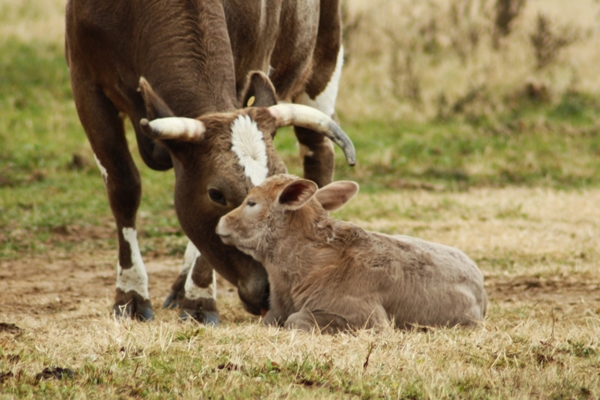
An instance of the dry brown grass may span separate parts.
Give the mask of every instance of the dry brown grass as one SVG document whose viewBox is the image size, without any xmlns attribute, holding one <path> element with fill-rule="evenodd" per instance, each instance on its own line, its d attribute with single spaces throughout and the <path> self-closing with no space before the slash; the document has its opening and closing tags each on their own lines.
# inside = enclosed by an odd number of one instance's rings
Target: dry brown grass
<svg viewBox="0 0 600 400">
<path fill-rule="evenodd" d="M 0 0 L 0 44 L 8 39 L 17 39 L 26 43 L 37 42 L 62 44 L 64 37 L 64 12 L 66 0 Z"/>
<path fill-rule="evenodd" d="M 338 105 L 343 116 L 349 118 L 398 118 L 419 119 L 456 112 L 470 112 L 486 115 L 505 109 L 505 100 L 519 94 L 529 81 L 547 88 L 555 99 L 568 90 L 596 93 L 600 90 L 600 81 L 595 66 L 600 63 L 600 30 L 597 20 L 600 10 L 600 4 L 593 0 L 578 0 L 567 5 L 561 0 L 539 1 L 527 1 L 519 15 L 513 19 L 510 33 L 496 41 L 495 12 L 496 0 L 433 0 L 429 1 L 409 0 L 348 0 L 346 4 L 347 21 L 355 25 L 346 42 L 350 58 L 343 75 Z M 540 68 L 532 38 L 535 34 L 540 15 L 548 22 L 546 38 L 551 37 L 554 43 L 540 42 L 545 46 L 541 51 L 546 64 Z M 415 86 L 419 89 L 418 101 L 413 97 Z"/>
</svg>

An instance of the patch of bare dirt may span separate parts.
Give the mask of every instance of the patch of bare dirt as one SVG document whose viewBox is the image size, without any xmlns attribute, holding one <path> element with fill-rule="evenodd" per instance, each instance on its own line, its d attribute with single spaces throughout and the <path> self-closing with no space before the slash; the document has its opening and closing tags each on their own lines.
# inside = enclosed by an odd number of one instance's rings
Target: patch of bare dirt
<svg viewBox="0 0 600 400">
<path fill-rule="evenodd" d="M 96 316 L 100 313 L 111 313 L 116 275 L 116 250 L 99 250 L 83 254 L 48 254 L 44 256 L 26 257 L 20 259 L 0 261 L 0 323 L 18 325 L 19 320 L 26 316 L 35 316 L 62 320 Z M 154 309 L 160 308 L 178 274 L 182 260 L 164 257 L 146 259 L 146 265 L 149 277 L 149 288 Z M 219 297 L 235 301 L 237 294 L 234 287 L 222 279 L 218 279 Z"/>
<path fill-rule="evenodd" d="M 491 301 L 511 303 L 521 302 L 538 305 L 545 305 L 555 308 L 561 308 L 569 306 L 570 309 L 576 308 L 591 309 L 600 315 L 600 279 L 577 276 L 567 278 L 560 276 L 539 277 L 535 276 L 517 276 L 512 278 L 490 277 L 486 278 L 486 290 Z"/>
</svg>

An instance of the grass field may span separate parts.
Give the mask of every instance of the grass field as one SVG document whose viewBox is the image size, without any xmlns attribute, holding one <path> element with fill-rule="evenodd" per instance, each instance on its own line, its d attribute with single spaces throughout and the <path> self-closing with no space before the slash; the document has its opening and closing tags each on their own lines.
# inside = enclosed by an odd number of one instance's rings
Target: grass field
<svg viewBox="0 0 600 400">
<path fill-rule="evenodd" d="M 379 232 L 408 234 L 459 247 L 477 262 L 484 274 L 490 303 L 485 323 L 476 329 L 430 329 L 424 332 L 383 331 L 321 336 L 268 328 L 242 310 L 234 287 L 220 281 L 218 300 L 223 322 L 217 329 L 177 320 L 176 311 L 158 309 L 179 269 L 185 243 L 173 209 L 173 173 L 156 173 L 141 165 L 134 142 L 130 141 L 143 178 L 143 199 L 139 216 L 140 245 L 149 270 L 150 292 L 157 314 L 152 323 L 115 320 L 110 313 L 114 286 L 116 250 L 115 231 L 101 178 L 75 112 L 62 47 L 64 0 L 0 0 L 0 398 L 527 398 L 600 398 L 600 84 L 592 67 L 598 54 L 597 1 L 578 0 L 562 14 L 559 0 L 527 2 L 511 34 L 501 39 L 500 51 L 493 48 L 489 14 L 494 2 L 470 2 L 473 14 L 459 25 L 447 25 L 454 0 L 430 2 L 444 7 L 418 6 L 412 1 L 348 1 L 348 56 L 338 107 L 342 125 L 357 145 L 358 166 L 348 168 L 338 152 L 336 179 L 354 179 L 362 186 L 360 195 L 335 215 Z M 530 40 L 541 8 L 551 18 L 553 35 L 579 35 L 573 43 L 558 50 L 556 58 L 538 71 Z M 277 146 L 291 172 L 300 173 L 295 140 L 288 130 L 277 135 Z M 389 47 L 396 34 L 384 28 L 393 23 L 405 34 L 394 49 L 401 50 L 413 40 L 414 58 L 394 66 Z M 443 36 L 462 38 L 475 25 L 481 41 L 460 60 L 455 46 Z M 470 74 L 485 83 L 471 96 L 465 77 Z M 434 21 L 439 29 L 423 35 L 421 21 Z M 395 20 L 394 15 L 412 4 L 415 13 Z M 439 54 L 419 41 L 420 37 L 433 39 Z M 539 91 L 526 91 L 532 77 Z"/>
</svg>

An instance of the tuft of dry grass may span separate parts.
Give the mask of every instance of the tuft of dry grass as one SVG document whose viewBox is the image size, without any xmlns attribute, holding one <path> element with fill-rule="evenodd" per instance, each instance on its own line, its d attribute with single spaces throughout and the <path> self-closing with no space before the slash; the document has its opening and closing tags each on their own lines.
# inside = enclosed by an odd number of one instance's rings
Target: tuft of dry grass
<svg viewBox="0 0 600 400">
<path fill-rule="evenodd" d="M 405 119 L 420 120 L 438 116 L 472 114 L 489 116 L 510 108 L 505 99 L 520 93 L 530 81 L 545 86 L 556 100 L 568 90 L 596 94 L 600 89 L 600 80 L 593 66 L 599 64 L 600 29 L 595 18 L 600 12 L 600 4 L 593 0 L 580 0 L 566 7 L 561 0 L 540 1 L 482 0 L 433 0 L 425 2 L 416 0 L 349 0 L 346 4 L 345 15 L 352 32 L 345 38 L 350 57 L 342 77 L 338 109 L 343 117 L 353 119 Z"/>
<path fill-rule="evenodd" d="M 10 39 L 16 39 L 25 43 L 39 42 L 44 43 L 62 43 L 64 39 L 64 13 L 66 0 L 0 0 L 0 44 Z"/>
</svg>

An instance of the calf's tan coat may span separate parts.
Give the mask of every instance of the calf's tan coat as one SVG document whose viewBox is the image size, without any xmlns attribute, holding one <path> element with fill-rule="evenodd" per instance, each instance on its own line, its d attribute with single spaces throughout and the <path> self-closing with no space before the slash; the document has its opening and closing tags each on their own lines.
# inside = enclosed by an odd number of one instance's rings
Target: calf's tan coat
<svg viewBox="0 0 600 400">
<path fill-rule="evenodd" d="M 347 329 L 379 327 L 393 322 L 396 327 L 473 325 L 484 318 L 487 304 L 487 296 L 483 286 L 483 276 L 475 263 L 459 249 L 403 235 L 392 236 L 365 230 L 351 223 L 333 219 L 327 212 L 339 208 L 357 193 L 358 185 L 353 182 L 335 182 L 319 189 L 314 182 L 287 175 L 275 175 L 251 190 L 240 206 L 221 218 L 217 227 L 217 232 L 225 244 L 233 245 L 265 266 L 269 278 L 271 307 L 264 320 L 265 324 L 278 324 L 308 330 L 318 328 L 325 332 L 334 332 Z"/>
</svg>

